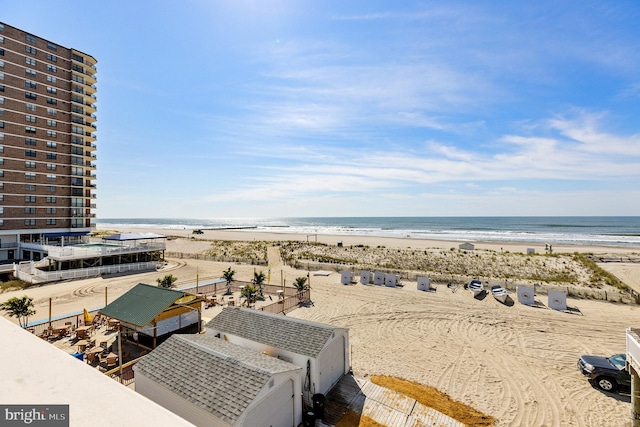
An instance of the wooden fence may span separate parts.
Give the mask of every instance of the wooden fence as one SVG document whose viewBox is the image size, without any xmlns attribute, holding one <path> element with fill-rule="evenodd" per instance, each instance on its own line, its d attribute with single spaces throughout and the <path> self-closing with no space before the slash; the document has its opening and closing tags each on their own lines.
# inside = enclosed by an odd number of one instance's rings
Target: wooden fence
<svg viewBox="0 0 640 427">
<path fill-rule="evenodd" d="M 245 264 L 267 266 L 269 262 L 265 259 L 260 259 L 237 257 L 214 257 L 202 254 L 194 253 L 172 252 L 164 252 L 164 258 L 191 259 L 203 260 L 210 261 L 218 262 L 237 263 L 241 263 Z"/>
</svg>

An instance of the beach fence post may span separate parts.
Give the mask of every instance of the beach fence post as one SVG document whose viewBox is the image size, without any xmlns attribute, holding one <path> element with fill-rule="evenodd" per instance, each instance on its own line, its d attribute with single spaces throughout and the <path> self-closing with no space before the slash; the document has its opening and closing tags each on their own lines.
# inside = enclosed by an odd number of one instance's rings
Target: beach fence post
<svg viewBox="0 0 640 427">
<path fill-rule="evenodd" d="M 53 329 L 52 328 L 52 298 L 49 298 L 49 330 Z"/>
</svg>

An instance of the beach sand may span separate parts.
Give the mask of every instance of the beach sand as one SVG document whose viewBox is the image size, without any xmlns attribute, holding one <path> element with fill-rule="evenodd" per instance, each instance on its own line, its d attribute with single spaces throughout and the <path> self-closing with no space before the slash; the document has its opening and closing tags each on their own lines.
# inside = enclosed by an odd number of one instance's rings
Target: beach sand
<svg viewBox="0 0 640 427">
<path fill-rule="evenodd" d="M 576 362 L 581 354 L 608 355 L 625 352 L 625 329 L 640 325 L 640 306 L 608 302 L 568 298 L 568 305 L 578 310 L 571 314 L 548 309 L 546 295 L 535 296 L 540 307 L 530 307 L 519 304 L 503 305 L 489 295 L 481 300 L 475 299 L 461 287 L 454 290 L 438 284 L 435 292 L 419 292 L 415 282 L 407 282 L 400 288 L 340 284 L 340 274 L 333 272 L 326 276 L 310 276 L 314 306 L 291 311 L 289 316 L 333 324 L 350 329 L 351 363 L 355 376 L 390 375 L 436 387 L 452 397 L 496 418 L 498 426 L 630 426 L 630 397 L 600 392 L 591 386 L 577 369 Z M 37 314 L 34 319 L 47 317 L 49 297 L 53 298 L 54 315 L 104 305 L 106 287 L 110 302 L 139 282 L 154 284 L 156 279 L 170 273 L 177 277 L 179 287 L 195 283 L 197 273 L 200 283 L 218 277 L 231 265 L 238 280 L 250 281 L 255 270 L 267 270 L 264 266 L 223 263 L 183 258 L 170 260 L 164 270 L 127 276 L 104 277 L 46 285 L 22 291 L 5 293 L 0 299 L 27 294 L 35 299 Z M 366 244 L 372 246 L 427 248 L 457 248 L 458 242 L 442 242 L 408 239 L 390 239 L 317 235 L 318 241 L 323 243 Z M 137 230 L 117 230 L 127 232 L 153 231 L 163 234 L 184 237 L 167 240 L 167 251 L 201 254 L 211 243 L 193 239 L 190 230 Z M 307 240 L 306 235 L 275 234 L 240 231 L 207 231 L 197 239 L 252 240 Z M 272 283 L 292 283 L 294 279 L 308 273 L 278 263 L 273 257 L 278 251 L 269 250 Z M 612 269 L 626 284 L 640 286 L 640 264 L 611 264 Z M 523 244 L 476 243 L 476 247 L 516 252 L 533 246 L 539 254 L 544 248 Z M 566 252 L 631 253 L 639 254 L 640 250 L 602 247 L 568 247 Z M 203 311 L 203 318 L 214 317 L 219 307 Z"/>
</svg>

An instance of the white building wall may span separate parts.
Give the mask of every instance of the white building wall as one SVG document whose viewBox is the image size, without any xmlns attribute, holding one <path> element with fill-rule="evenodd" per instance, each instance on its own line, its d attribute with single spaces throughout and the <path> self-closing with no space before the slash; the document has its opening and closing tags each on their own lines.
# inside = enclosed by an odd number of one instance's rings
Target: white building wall
<svg viewBox="0 0 640 427">
<path fill-rule="evenodd" d="M 322 393 L 326 394 L 329 390 L 325 388 L 333 384 L 325 384 L 323 388 L 321 381 L 321 376 L 324 371 L 324 367 L 319 365 L 319 360 L 323 351 L 338 351 L 338 347 L 331 347 L 337 339 L 344 343 L 343 349 L 344 367 L 343 375 L 350 371 L 349 352 L 349 345 L 348 330 L 340 328 L 336 328 L 334 336 L 326 343 L 324 348 L 318 358 L 314 358 L 258 343 L 244 338 L 233 335 L 220 333 L 220 337 L 234 344 L 261 352 L 273 357 L 277 357 L 281 359 L 294 364 L 302 368 L 302 377 L 306 376 L 307 362 L 310 361 L 311 376 L 310 394 Z M 207 333 L 217 334 L 219 331 L 209 330 Z M 323 357 L 324 360 L 332 360 L 328 355 Z"/>
<path fill-rule="evenodd" d="M 263 425 L 277 427 L 295 427 L 302 423 L 302 403 L 300 397 L 302 393 L 302 370 L 277 374 L 272 377 L 273 383 L 272 388 L 267 384 L 260 392 L 249 406 L 243 415 L 239 419 L 237 425 Z M 293 418 L 289 420 L 288 414 L 283 421 L 282 412 L 287 412 L 289 408 L 283 408 L 283 405 L 290 405 L 291 399 L 293 400 Z M 260 417 L 260 422 L 257 424 L 255 422 L 256 417 Z"/>
</svg>

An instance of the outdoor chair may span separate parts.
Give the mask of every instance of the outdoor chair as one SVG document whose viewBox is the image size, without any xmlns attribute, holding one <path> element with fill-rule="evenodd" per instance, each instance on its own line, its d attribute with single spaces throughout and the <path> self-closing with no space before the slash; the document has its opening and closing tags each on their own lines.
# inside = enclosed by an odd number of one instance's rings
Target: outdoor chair
<svg viewBox="0 0 640 427">
<path fill-rule="evenodd" d="M 107 369 L 117 366 L 117 356 L 107 356 L 106 359 Z"/>
</svg>

